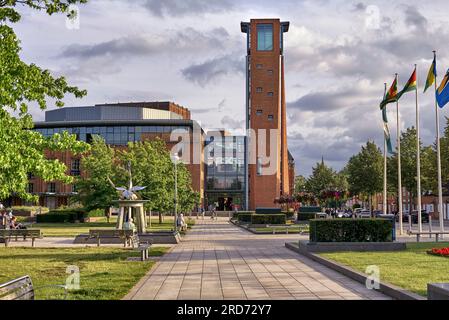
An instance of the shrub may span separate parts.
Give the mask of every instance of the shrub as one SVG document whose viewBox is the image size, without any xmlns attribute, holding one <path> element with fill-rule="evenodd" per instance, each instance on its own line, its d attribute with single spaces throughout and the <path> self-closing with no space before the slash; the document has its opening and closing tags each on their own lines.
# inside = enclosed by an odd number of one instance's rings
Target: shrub
<svg viewBox="0 0 449 320">
<path fill-rule="evenodd" d="M 102 209 L 96 209 L 89 211 L 87 215 L 89 217 L 104 217 L 105 215 L 105 211 Z"/>
<path fill-rule="evenodd" d="M 292 219 L 294 216 L 294 211 L 290 211 L 290 210 L 287 212 L 284 211 L 281 213 L 286 215 L 286 219 Z"/>
<path fill-rule="evenodd" d="M 251 216 L 251 224 L 286 224 L 286 215 L 284 214 L 264 214 L 258 215 L 256 214 Z"/>
<path fill-rule="evenodd" d="M 301 221 L 307 221 L 313 219 L 315 219 L 315 216 L 317 212 L 299 212 L 298 215 L 298 220 Z"/>
<path fill-rule="evenodd" d="M 232 218 L 233 217 L 235 219 L 237 219 L 238 215 L 241 214 L 254 214 L 254 211 L 236 211 L 238 212 L 233 212 Z"/>
<path fill-rule="evenodd" d="M 64 223 L 68 222 L 72 223 L 76 221 L 84 222 L 88 215 L 84 209 L 79 208 L 75 209 L 61 209 L 51 210 L 49 213 L 36 216 L 36 223 Z"/>
<path fill-rule="evenodd" d="M 14 215 L 19 216 L 32 216 L 36 215 L 39 211 L 39 209 L 40 207 L 41 213 L 48 213 L 49 211 L 50 210 L 46 207 L 32 206 L 14 206 L 10 209 L 12 209 Z"/>
<path fill-rule="evenodd" d="M 255 214 L 251 213 L 238 213 L 237 218 L 238 222 L 249 223 L 251 222 L 251 217 Z"/>
<path fill-rule="evenodd" d="M 321 212 L 322 210 L 322 208 L 318 206 L 306 206 L 304 207 L 300 207 L 299 210 L 300 213 L 312 213 Z"/>
<path fill-rule="evenodd" d="M 392 242 L 392 226 L 391 221 L 384 219 L 315 219 L 310 221 L 310 241 L 313 242 Z"/>
<path fill-rule="evenodd" d="M 281 214 L 281 208 L 256 208 L 255 214 Z"/>
</svg>

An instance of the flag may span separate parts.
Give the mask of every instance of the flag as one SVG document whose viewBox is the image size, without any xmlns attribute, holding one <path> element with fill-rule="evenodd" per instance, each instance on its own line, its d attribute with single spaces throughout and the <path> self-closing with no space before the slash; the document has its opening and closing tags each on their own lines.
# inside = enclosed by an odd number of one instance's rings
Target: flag
<svg viewBox="0 0 449 320">
<path fill-rule="evenodd" d="M 384 127 L 384 134 L 387 145 L 388 153 L 393 154 L 393 151 L 391 141 L 390 130 L 389 132 L 387 117 L 386 109 L 385 106 L 382 110 L 383 119 Z"/>
<path fill-rule="evenodd" d="M 448 70 L 436 92 L 436 97 L 439 107 L 442 108 L 449 102 L 449 68 Z"/>
<path fill-rule="evenodd" d="M 437 73 L 436 68 L 436 54 L 434 51 L 434 59 L 428 73 L 424 91 L 424 94 L 426 91 L 436 80 Z"/>
<path fill-rule="evenodd" d="M 398 96 L 397 87 L 397 79 L 395 78 L 390 88 L 385 96 L 383 100 L 380 104 L 380 109 L 383 109 L 387 104 L 398 101 L 397 100 L 397 94 Z"/>
<path fill-rule="evenodd" d="M 393 150 L 392 148 L 390 132 L 388 126 L 388 121 L 387 116 L 386 107 L 385 105 L 382 109 L 382 113 L 384 132 L 384 136 L 386 141 L 388 153 L 393 154 Z M 386 100 L 387 93 L 385 91 L 384 95 L 384 99 L 382 100 Z"/>
<path fill-rule="evenodd" d="M 403 94 L 410 91 L 415 90 L 417 86 L 416 67 L 415 68 L 411 76 L 402 90 L 398 93 L 397 98 L 399 100 Z"/>
</svg>

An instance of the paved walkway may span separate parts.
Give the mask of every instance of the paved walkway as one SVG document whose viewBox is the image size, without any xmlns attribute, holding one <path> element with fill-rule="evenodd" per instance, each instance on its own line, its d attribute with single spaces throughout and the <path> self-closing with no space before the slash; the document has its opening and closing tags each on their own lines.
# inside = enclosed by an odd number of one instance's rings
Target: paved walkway
<svg viewBox="0 0 449 320">
<path fill-rule="evenodd" d="M 249 299 L 387 299 L 389 298 L 309 259 L 292 252 L 284 247 L 285 241 L 298 241 L 298 235 L 254 235 L 231 224 L 223 217 L 219 221 L 197 220 L 197 223 L 184 239 L 160 260 L 156 265 L 130 292 L 124 299 L 162 299 L 166 300 L 177 299 L 187 300 L 234 299 L 240 300 Z"/>
</svg>

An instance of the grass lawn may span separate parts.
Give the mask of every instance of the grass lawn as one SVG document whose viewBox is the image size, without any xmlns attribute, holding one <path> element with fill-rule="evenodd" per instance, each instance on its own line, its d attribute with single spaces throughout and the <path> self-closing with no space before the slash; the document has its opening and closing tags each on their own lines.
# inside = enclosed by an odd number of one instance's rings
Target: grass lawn
<svg viewBox="0 0 449 320">
<path fill-rule="evenodd" d="M 27 227 L 32 228 L 40 229 L 45 237 L 74 237 L 80 234 L 85 233 L 89 233 L 89 229 L 108 229 L 115 228 L 116 217 L 112 217 L 109 224 L 105 217 L 100 217 L 97 222 L 77 223 L 35 223 Z M 158 218 L 154 217 L 151 220 L 151 228 L 146 229 L 149 231 L 169 231 L 173 230 L 173 217 L 164 217 L 163 223 L 159 224 Z M 186 220 L 189 226 L 193 225 L 195 221 L 193 220 Z"/>
<path fill-rule="evenodd" d="M 426 297 L 427 293 L 427 283 L 434 282 L 449 282 L 449 258 L 430 255 L 425 252 L 436 247 L 448 247 L 449 243 L 443 243 L 411 243 L 407 244 L 407 250 L 395 252 L 355 252 L 323 253 L 319 255 L 336 261 L 364 273 L 368 265 L 377 265 L 380 269 L 381 280 L 398 286 Z"/>
<path fill-rule="evenodd" d="M 139 251 L 116 248 L 87 248 L 65 249 L 51 249 L 0 247 L 0 284 L 25 275 L 30 275 L 35 287 L 58 284 L 65 284 L 67 275 L 66 270 L 67 266 L 72 265 L 79 267 L 80 273 L 80 290 L 70 291 L 67 300 L 114 300 L 123 298 L 138 281 L 154 265 L 155 261 L 125 261 L 130 256 L 139 256 Z M 57 291 L 53 289 L 37 289 L 36 294 L 36 299 L 58 299 L 62 290 Z M 150 256 L 159 256 L 166 252 L 167 248 L 158 247 L 151 249 Z"/>
</svg>

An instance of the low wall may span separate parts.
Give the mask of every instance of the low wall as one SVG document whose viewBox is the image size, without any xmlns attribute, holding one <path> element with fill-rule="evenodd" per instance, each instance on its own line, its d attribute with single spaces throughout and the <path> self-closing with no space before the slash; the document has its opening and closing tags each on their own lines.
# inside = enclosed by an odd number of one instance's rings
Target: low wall
<svg viewBox="0 0 449 320">
<path fill-rule="evenodd" d="M 299 240 L 299 250 L 309 252 L 331 252 L 354 251 L 362 252 L 369 251 L 397 251 L 406 250 L 406 244 L 397 242 L 322 242 L 314 243 L 307 240 Z"/>
</svg>

